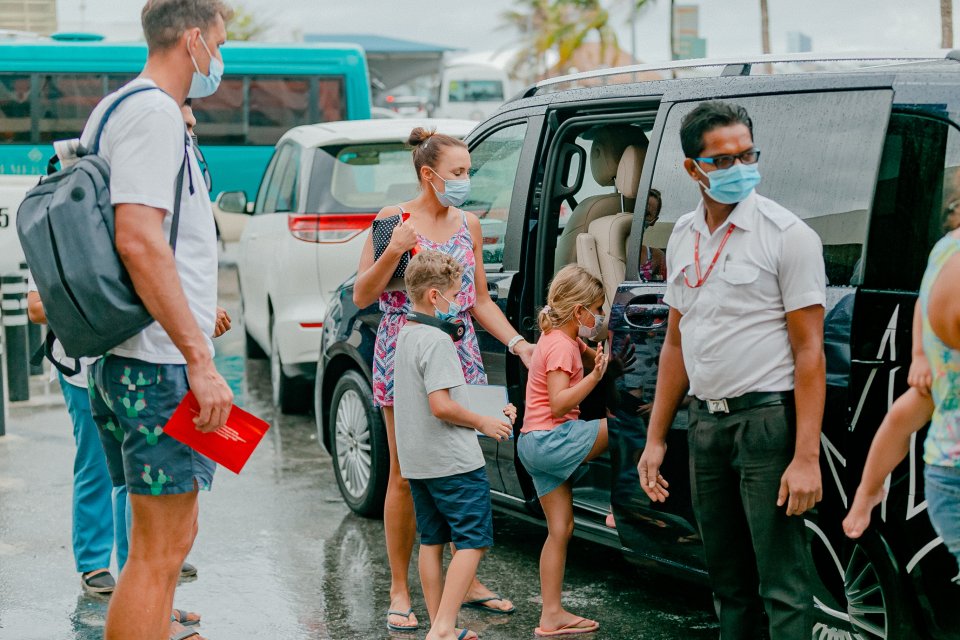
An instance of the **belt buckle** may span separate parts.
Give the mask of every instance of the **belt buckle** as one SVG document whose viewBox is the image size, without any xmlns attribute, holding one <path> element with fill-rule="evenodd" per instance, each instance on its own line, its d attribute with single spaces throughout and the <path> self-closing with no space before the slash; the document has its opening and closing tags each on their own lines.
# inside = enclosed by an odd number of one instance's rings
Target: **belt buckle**
<svg viewBox="0 0 960 640">
<path fill-rule="evenodd" d="M 729 413 L 729 407 L 726 399 L 721 399 L 717 400 L 705 400 L 708 412 L 712 414 L 717 413 Z"/>
</svg>

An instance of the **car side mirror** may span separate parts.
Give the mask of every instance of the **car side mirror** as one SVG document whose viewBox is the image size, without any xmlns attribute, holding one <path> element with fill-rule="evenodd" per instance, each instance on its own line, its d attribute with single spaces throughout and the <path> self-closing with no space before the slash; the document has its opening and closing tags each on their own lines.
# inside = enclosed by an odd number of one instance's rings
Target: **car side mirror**
<svg viewBox="0 0 960 640">
<path fill-rule="evenodd" d="M 250 207 L 245 192 L 241 191 L 231 191 L 229 192 L 221 192 L 216 199 L 216 203 L 219 209 L 225 213 L 246 214 L 251 213 Z"/>
</svg>

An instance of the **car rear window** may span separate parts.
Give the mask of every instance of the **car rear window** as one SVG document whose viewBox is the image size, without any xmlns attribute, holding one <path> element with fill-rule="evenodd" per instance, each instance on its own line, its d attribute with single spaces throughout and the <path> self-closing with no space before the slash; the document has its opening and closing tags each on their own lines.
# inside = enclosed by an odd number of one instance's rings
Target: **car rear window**
<svg viewBox="0 0 960 640">
<path fill-rule="evenodd" d="M 387 205 L 408 200 L 415 196 L 418 186 L 409 148 L 399 142 L 388 142 L 321 148 L 318 157 L 326 156 L 326 161 L 321 163 L 328 168 L 327 176 L 317 176 L 330 187 L 319 213 L 332 212 L 340 213 L 358 210 L 375 212 Z"/>
</svg>

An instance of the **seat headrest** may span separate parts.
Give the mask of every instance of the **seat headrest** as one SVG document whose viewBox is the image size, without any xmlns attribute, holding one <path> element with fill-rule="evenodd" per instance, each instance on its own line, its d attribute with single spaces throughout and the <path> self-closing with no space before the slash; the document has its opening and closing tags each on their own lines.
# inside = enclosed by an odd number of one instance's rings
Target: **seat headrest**
<svg viewBox="0 0 960 640">
<path fill-rule="evenodd" d="M 637 197 L 641 172 L 646 152 L 645 148 L 642 149 L 634 144 L 626 148 L 623 153 L 619 163 L 615 184 L 617 189 L 625 198 L 633 199 Z"/>
<path fill-rule="evenodd" d="M 596 128 L 591 131 L 589 136 L 592 140 L 590 156 L 590 167 L 594 179 L 600 186 L 609 186 L 614 185 L 618 170 L 621 156 L 626 148 L 631 145 L 636 145 L 645 151 L 648 145 L 647 137 L 642 130 L 637 127 L 621 125 L 611 125 Z"/>
</svg>

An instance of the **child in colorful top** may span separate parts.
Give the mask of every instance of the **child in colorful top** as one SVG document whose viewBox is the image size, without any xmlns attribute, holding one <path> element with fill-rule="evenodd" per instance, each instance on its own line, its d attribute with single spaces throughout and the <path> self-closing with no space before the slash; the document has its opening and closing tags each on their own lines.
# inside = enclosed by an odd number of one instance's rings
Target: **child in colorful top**
<svg viewBox="0 0 960 640">
<path fill-rule="evenodd" d="M 401 475 L 409 481 L 420 542 L 419 563 L 421 582 L 431 622 L 427 640 L 468 640 L 478 636 L 469 630 L 455 628 L 456 619 L 483 553 L 493 545 L 490 488 L 483 455 L 474 430 L 502 442 L 510 437 L 517 409 L 507 404 L 503 419 L 482 416 L 467 409 L 460 401 L 467 387 L 454 340 L 462 336 L 455 299 L 460 290 L 463 268 L 452 256 L 434 251 L 421 251 L 410 262 L 405 273 L 406 286 L 413 308 L 398 336 L 395 366 L 395 408 L 397 448 Z M 443 581 L 443 547 L 451 542 L 457 548 Z"/>
<path fill-rule="evenodd" d="M 873 439 L 858 488 L 849 512 L 843 522 L 843 528 L 848 537 L 855 539 L 860 537 L 870 524 L 872 510 L 881 503 L 886 494 L 885 485 L 887 478 L 908 453 L 911 436 L 929 421 L 933 412 L 933 403 L 930 397 L 931 369 L 923 351 L 921 310 L 919 300 L 915 308 L 912 336 L 912 360 L 908 375 L 908 382 L 911 387 L 892 404 Z"/>
<path fill-rule="evenodd" d="M 924 481 L 930 521 L 947 548 L 960 561 L 960 511 L 956 506 L 956 497 L 960 491 L 960 369 L 960 357 L 960 231 L 953 231 L 940 240 L 931 252 L 923 279 L 914 319 L 914 359 L 909 375 L 912 388 L 894 404 L 876 436 L 869 452 L 862 482 L 850 514 L 844 522 L 844 529 L 850 537 L 858 537 L 869 523 L 870 510 L 883 498 L 882 482 L 908 451 L 910 435 L 930 420 L 931 424 L 924 443 Z M 924 358 L 918 361 L 916 344 L 922 341 Z"/>
<path fill-rule="evenodd" d="M 547 520 L 548 534 L 541 556 L 540 567 L 543 607 L 535 635 L 542 637 L 591 633 L 599 628 L 598 622 L 566 612 L 560 602 L 567 546 L 573 530 L 572 491 L 570 477 L 581 464 L 602 454 L 608 446 L 606 419 L 587 421 L 579 420 L 579 405 L 601 382 L 609 361 L 600 344 L 595 351 L 580 338 L 595 340 L 605 322 L 601 309 L 604 302 L 604 290 L 601 282 L 580 266 L 568 265 L 560 270 L 551 283 L 546 306 L 540 311 L 539 322 L 543 334 L 538 341 L 529 372 L 526 394 L 526 414 L 517 446 L 520 459 L 531 476 Z M 588 375 L 584 375 L 585 367 L 592 369 Z"/>
</svg>

